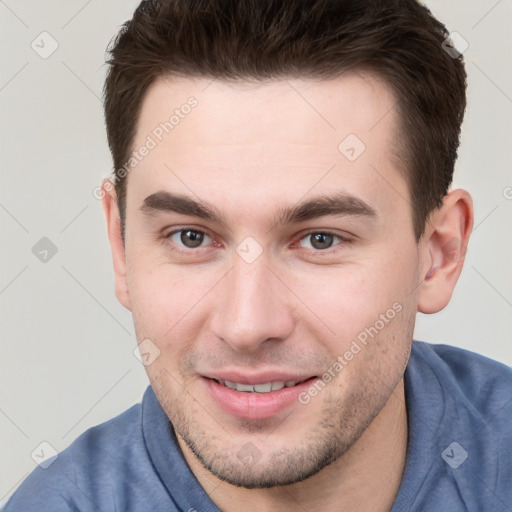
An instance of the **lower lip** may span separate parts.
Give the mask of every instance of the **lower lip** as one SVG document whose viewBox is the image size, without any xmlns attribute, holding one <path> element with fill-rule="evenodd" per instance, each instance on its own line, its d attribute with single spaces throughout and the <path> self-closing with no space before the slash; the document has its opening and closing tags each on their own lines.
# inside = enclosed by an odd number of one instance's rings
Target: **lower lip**
<svg viewBox="0 0 512 512">
<path fill-rule="evenodd" d="M 296 385 L 267 393 L 247 392 L 242 392 L 231 389 L 223 385 L 212 379 L 206 378 L 202 379 L 205 383 L 207 389 L 214 400 L 223 410 L 232 415 L 240 418 L 256 420 L 269 418 L 282 412 L 293 404 L 298 402 L 298 397 L 300 393 L 307 389 L 316 378 L 314 377 Z"/>
</svg>

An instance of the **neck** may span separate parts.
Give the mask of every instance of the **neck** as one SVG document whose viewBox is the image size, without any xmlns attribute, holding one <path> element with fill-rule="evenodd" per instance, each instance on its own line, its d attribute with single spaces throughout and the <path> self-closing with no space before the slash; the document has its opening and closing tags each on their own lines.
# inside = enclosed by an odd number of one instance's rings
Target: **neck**
<svg viewBox="0 0 512 512">
<path fill-rule="evenodd" d="M 404 383 L 402 378 L 386 404 L 359 439 L 343 456 L 313 476 L 301 482 L 287 486 L 265 489 L 247 489 L 233 486 L 217 478 L 206 469 L 178 436 L 178 442 L 190 468 L 213 502 L 224 512 L 232 512 L 243 509 L 244 503 L 250 502 L 253 512 L 284 511 L 299 508 L 313 512 L 318 511 L 327 512 L 331 511 L 388 512 L 392 507 L 400 485 L 405 464 L 408 438 L 407 415 L 405 403 Z"/>
</svg>

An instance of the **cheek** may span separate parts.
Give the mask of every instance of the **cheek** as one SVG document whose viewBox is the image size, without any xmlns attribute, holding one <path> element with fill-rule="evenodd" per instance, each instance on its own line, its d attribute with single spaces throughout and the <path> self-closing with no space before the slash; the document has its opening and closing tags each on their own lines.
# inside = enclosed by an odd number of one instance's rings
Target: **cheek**
<svg viewBox="0 0 512 512">
<path fill-rule="evenodd" d="M 406 302 L 411 300 L 410 292 L 414 289 L 415 273 L 410 264 L 406 262 L 403 253 L 399 259 L 394 255 L 380 252 L 378 256 L 330 269 L 322 267 L 293 276 L 292 288 L 311 312 L 305 317 L 310 319 L 310 326 L 316 321 L 318 334 L 321 330 L 343 344 L 357 337 L 359 333 L 376 325 L 380 330 L 385 326 L 401 321 L 400 311 Z"/>
<path fill-rule="evenodd" d="M 167 263 L 141 258 L 137 260 L 132 260 L 127 277 L 134 321 L 138 340 L 148 338 L 158 345 L 162 353 L 175 355 L 177 351 L 196 339 L 198 330 L 204 323 L 204 306 L 208 300 L 208 294 L 214 287 L 219 278 L 215 270 L 204 268 L 171 265 Z"/>
</svg>

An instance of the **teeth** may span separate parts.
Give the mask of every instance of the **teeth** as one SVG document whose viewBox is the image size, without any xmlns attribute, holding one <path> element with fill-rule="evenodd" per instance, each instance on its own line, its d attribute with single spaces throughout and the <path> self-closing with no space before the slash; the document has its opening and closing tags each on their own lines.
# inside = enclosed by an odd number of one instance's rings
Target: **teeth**
<svg viewBox="0 0 512 512">
<path fill-rule="evenodd" d="M 236 383 L 231 381 L 218 381 L 222 384 L 231 389 L 242 392 L 246 392 L 267 393 L 271 391 L 279 390 L 285 387 L 291 387 L 297 384 L 298 381 L 287 381 L 285 382 L 281 381 L 271 382 L 260 384 L 253 385 L 247 384 Z"/>
<path fill-rule="evenodd" d="M 271 391 L 272 389 L 272 384 L 270 383 L 264 383 L 266 384 L 262 384 L 254 385 L 254 391 L 260 393 L 266 393 Z"/>
<path fill-rule="evenodd" d="M 254 390 L 254 389 L 253 385 L 243 384 L 238 384 L 237 382 L 236 386 L 236 390 L 238 391 L 247 392 L 253 392 Z"/>
</svg>

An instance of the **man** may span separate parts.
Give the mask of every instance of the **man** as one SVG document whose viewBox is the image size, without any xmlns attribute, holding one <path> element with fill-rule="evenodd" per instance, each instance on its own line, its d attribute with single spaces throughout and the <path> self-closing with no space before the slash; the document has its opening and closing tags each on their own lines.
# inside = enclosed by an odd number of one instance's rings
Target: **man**
<svg viewBox="0 0 512 512">
<path fill-rule="evenodd" d="M 416 312 L 435 313 L 446 307 L 461 271 L 473 221 L 472 199 L 465 190 L 449 190 L 465 105 L 465 74 L 462 58 L 444 50 L 447 30 L 417 1 L 238 0 L 144 1 L 113 44 L 105 92 L 106 127 L 115 167 L 114 182 L 103 181 L 103 203 L 113 255 L 116 297 L 133 315 L 138 343 L 151 384 L 139 405 L 83 434 L 48 467 L 36 469 L 7 504 L 6 511 L 113 511 L 289 511 L 511 511 L 511 369 L 463 349 L 412 341 Z"/>
</svg>

